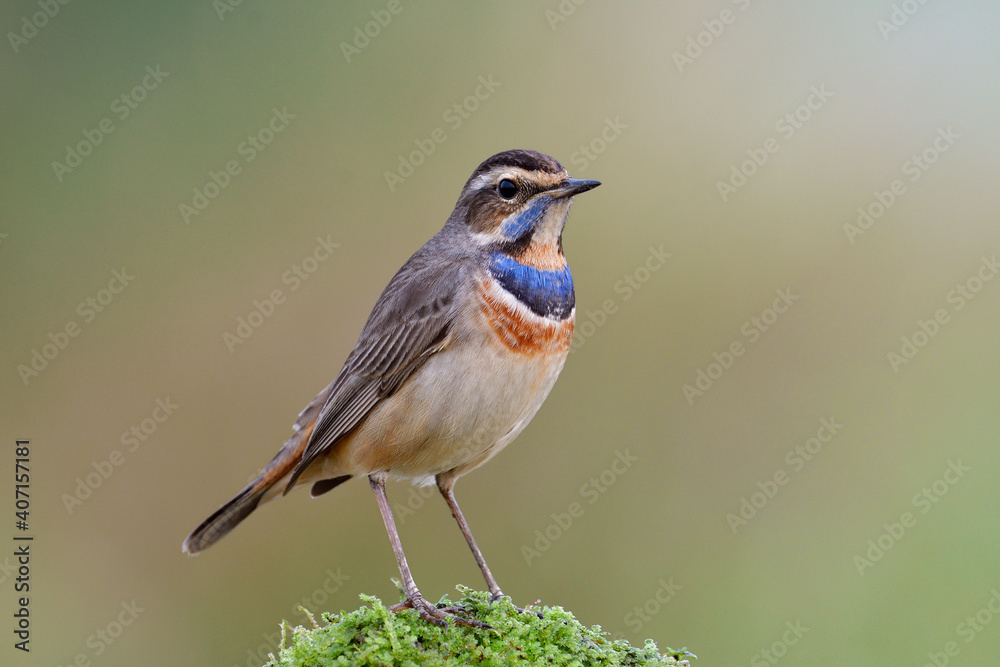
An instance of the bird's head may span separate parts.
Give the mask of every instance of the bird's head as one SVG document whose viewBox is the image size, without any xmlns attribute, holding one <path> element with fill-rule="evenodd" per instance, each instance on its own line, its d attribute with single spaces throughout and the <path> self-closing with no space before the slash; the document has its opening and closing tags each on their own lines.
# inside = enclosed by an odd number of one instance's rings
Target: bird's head
<svg viewBox="0 0 1000 667">
<path fill-rule="evenodd" d="M 502 249 L 523 249 L 530 245 L 561 247 L 561 237 L 573 196 L 601 185 L 599 181 L 570 178 L 564 167 L 556 160 L 539 152 L 528 150 L 509 150 L 492 156 L 479 165 L 465 185 L 459 199 L 455 214 L 471 233 L 478 246 Z"/>
</svg>

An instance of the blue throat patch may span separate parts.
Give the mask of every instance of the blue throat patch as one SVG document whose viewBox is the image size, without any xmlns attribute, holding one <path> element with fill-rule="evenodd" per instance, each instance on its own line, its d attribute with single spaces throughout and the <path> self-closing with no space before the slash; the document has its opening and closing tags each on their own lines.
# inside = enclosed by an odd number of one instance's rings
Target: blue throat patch
<svg viewBox="0 0 1000 667">
<path fill-rule="evenodd" d="M 560 270 L 546 271 L 522 264 L 503 252 L 498 251 L 491 254 L 488 266 L 491 274 L 503 287 L 536 314 L 556 320 L 562 320 L 569 316 L 575 305 L 575 296 L 571 272 L 568 266 Z"/>
<path fill-rule="evenodd" d="M 501 227 L 500 233 L 510 239 L 519 239 L 532 230 L 536 224 L 543 219 L 552 201 L 547 197 L 537 197 L 528 206 L 517 214 L 507 219 Z"/>
</svg>

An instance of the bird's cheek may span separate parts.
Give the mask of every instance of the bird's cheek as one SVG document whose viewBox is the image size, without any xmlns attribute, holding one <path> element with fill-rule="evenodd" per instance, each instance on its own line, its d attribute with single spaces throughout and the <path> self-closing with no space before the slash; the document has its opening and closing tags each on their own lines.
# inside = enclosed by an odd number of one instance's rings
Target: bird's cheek
<svg viewBox="0 0 1000 667">
<path fill-rule="evenodd" d="M 534 234 L 539 226 L 543 224 L 551 208 L 551 202 L 542 196 L 531 201 L 522 209 L 516 213 L 511 215 L 504 220 L 500 228 L 501 234 L 508 239 L 512 240 L 521 238 L 528 233 Z"/>
</svg>

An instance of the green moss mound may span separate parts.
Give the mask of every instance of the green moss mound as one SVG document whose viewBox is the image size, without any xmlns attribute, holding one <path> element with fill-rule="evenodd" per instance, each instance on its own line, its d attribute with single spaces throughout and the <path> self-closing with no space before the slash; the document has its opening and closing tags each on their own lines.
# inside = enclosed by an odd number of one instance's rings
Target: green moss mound
<svg viewBox="0 0 1000 667">
<path fill-rule="evenodd" d="M 412 609 L 393 614 L 377 597 L 361 596 L 370 606 L 338 615 L 322 614 L 328 625 L 311 629 L 282 625 L 282 647 L 277 658 L 273 657 L 267 667 L 411 666 L 510 665 L 637 666 L 688 665 L 688 659 L 694 656 L 686 651 L 660 650 L 651 639 L 641 648 L 632 647 L 626 641 L 610 641 L 599 627 L 585 628 L 568 612 L 559 607 L 531 608 L 532 613 L 519 612 L 508 598 L 489 604 L 489 593 L 458 587 L 462 596 L 457 604 L 467 610 L 466 615 L 490 625 L 493 629 L 478 629 L 451 623 L 445 629 L 424 621 Z M 438 606 L 449 606 L 454 604 L 444 597 Z"/>
</svg>

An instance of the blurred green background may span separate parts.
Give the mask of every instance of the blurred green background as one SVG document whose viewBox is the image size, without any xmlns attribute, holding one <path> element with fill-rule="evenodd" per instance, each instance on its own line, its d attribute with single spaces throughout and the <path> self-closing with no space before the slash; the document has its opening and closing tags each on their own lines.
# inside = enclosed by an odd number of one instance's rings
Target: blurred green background
<svg viewBox="0 0 1000 667">
<path fill-rule="evenodd" d="M 15 535 L 12 479 L 14 438 L 31 439 L 31 654 L 16 651 L 8 628 L 0 660 L 7 664 L 201 665 L 260 665 L 282 618 L 302 624 L 301 603 L 315 612 L 356 608 L 360 592 L 395 599 L 396 566 L 368 486 L 356 481 L 314 502 L 302 491 L 266 507 L 197 560 L 180 554 L 184 535 L 256 474 L 286 438 L 297 413 L 338 372 L 376 298 L 395 270 L 445 221 L 466 178 L 480 161 L 500 150 L 522 146 L 552 154 L 575 175 L 605 183 L 576 202 L 563 240 L 577 285 L 577 339 L 560 381 L 529 428 L 502 455 L 458 484 L 458 496 L 495 575 L 517 604 L 557 604 L 621 637 L 692 648 L 702 664 L 995 665 L 1000 634 L 1000 567 L 998 309 L 998 270 L 998 6 L 990 2 L 630 3 L 217 3 L 69 3 L 47 18 L 38 2 L 8 2 L 2 19 L 0 137 L 0 312 L 4 326 L 0 403 L 6 541 Z M 396 483 L 389 490 L 416 582 L 430 599 L 483 581 L 442 500 Z M 284 298 L 243 343 L 223 339 L 276 289 Z M 433 152 L 391 190 L 385 177 L 440 128 Z M 16 599 L 7 555 L 0 604 L 9 627 Z M 325 261 L 311 262 L 319 238 L 339 245 Z M 115 270 L 134 277 L 117 295 L 107 289 Z M 882 215 L 856 230 L 859 207 Z M 562 514 L 576 501 L 583 511 L 568 527 Z M 177 405 L 160 424 L 157 400 Z M 293 289 L 295 265 L 313 271 Z M 34 351 L 54 357 L 30 372 Z M 186 221 L 181 205 L 208 204 Z"/>
</svg>

